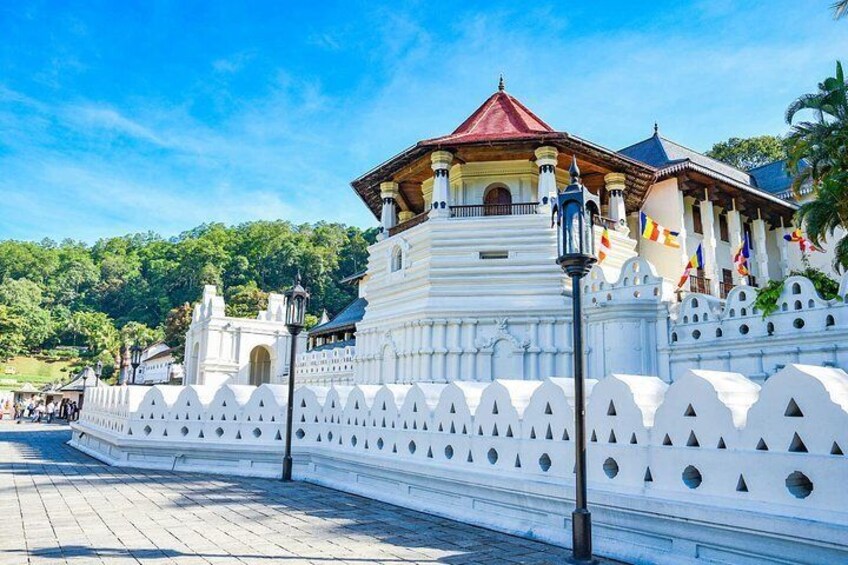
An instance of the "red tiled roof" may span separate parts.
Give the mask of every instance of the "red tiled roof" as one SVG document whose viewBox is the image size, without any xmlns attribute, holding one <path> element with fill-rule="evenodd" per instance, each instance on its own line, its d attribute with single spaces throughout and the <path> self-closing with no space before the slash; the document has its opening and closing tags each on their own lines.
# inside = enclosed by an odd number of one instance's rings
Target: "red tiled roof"
<svg viewBox="0 0 848 565">
<path fill-rule="evenodd" d="M 512 96 L 503 91 L 498 91 L 491 96 L 450 135 L 421 141 L 418 145 L 454 144 L 533 138 L 550 134 L 558 134 L 554 130 L 520 102 Z"/>
</svg>

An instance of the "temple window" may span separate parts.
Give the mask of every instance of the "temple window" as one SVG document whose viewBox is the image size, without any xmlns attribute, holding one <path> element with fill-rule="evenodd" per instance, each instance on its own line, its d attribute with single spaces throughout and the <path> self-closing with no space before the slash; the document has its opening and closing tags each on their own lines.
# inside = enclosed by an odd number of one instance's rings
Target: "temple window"
<svg viewBox="0 0 848 565">
<path fill-rule="evenodd" d="M 698 234 L 703 235 L 703 226 L 702 221 L 700 204 L 697 202 L 695 202 L 692 207 L 693 227 L 694 233 Z"/>
<path fill-rule="evenodd" d="M 508 188 L 501 186 L 493 186 L 488 189 L 484 196 L 484 215 L 507 215 L 511 213 L 512 195 Z"/>
<path fill-rule="evenodd" d="M 396 272 L 402 270 L 403 266 L 403 253 L 402 249 L 398 245 L 392 251 L 390 268 L 392 272 Z"/>
<path fill-rule="evenodd" d="M 723 212 L 719 214 L 719 228 L 720 236 L 721 240 L 725 242 L 729 242 L 729 236 L 728 219 L 726 213 Z"/>
</svg>

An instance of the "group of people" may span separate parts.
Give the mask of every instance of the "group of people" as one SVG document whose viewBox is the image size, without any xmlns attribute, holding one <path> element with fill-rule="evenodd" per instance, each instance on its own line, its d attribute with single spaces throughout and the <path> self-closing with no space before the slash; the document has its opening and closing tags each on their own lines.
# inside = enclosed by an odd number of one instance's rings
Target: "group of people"
<svg viewBox="0 0 848 565">
<path fill-rule="evenodd" d="M 40 399 L 34 398 L 25 403 L 21 400 L 14 405 L 14 416 L 15 420 L 29 419 L 34 422 L 44 422 L 51 423 L 55 419 L 60 419 L 70 421 L 76 421 L 79 416 L 79 407 L 76 401 L 72 401 L 63 398 L 60 402 L 55 402 L 51 400 L 48 403 Z"/>
</svg>

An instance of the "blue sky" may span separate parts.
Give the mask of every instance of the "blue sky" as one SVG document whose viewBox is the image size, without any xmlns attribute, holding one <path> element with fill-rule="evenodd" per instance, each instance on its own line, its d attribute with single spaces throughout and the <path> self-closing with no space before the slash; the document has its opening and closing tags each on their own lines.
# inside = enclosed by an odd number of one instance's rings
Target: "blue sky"
<svg viewBox="0 0 848 565">
<path fill-rule="evenodd" d="M 561 2 L 538 0 L 531 3 L 503 2 L 188 2 L 0 2 L 0 239 L 94 239 L 152 229 L 168 237 L 207 221 L 234 223 L 258 219 L 329 220 L 369 226 L 376 222 L 350 188 L 349 181 L 418 140 L 449 133 L 495 89 L 499 71 L 506 75 L 507 89 L 553 126 L 616 150 L 648 136 L 656 119 L 664 135 L 701 151 L 728 137 L 784 133 L 783 112 L 795 95 L 814 90 L 817 82 L 833 71 L 836 58 L 848 54 L 848 21 L 833 22 L 828 7 L 833 1 Z"/>
</svg>

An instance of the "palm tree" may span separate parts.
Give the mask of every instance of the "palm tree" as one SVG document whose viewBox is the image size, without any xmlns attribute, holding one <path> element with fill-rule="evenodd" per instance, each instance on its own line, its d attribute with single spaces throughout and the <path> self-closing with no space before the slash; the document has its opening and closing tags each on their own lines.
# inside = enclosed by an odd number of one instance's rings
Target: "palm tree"
<svg viewBox="0 0 848 565">
<path fill-rule="evenodd" d="M 801 205 L 796 216 L 798 224 L 805 226 L 809 239 L 817 246 L 829 238 L 834 239 L 837 228 L 848 232 L 848 149 L 848 91 L 841 63 L 837 62 L 835 75 L 820 83 L 817 92 L 803 95 L 794 101 L 786 111 L 786 121 L 793 126 L 787 139 L 788 153 L 787 168 L 794 173 L 793 187 L 797 192 L 802 185 L 812 185 L 814 199 Z M 839 270 L 848 269 L 848 236 L 843 235 L 836 244 L 834 266 Z M 814 120 L 793 123 L 797 114 L 804 111 L 813 112 Z"/>
<path fill-rule="evenodd" d="M 848 10 L 848 0 L 839 0 L 831 6 L 834 11 L 834 19 L 839 19 L 845 15 Z"/>
</svg>

